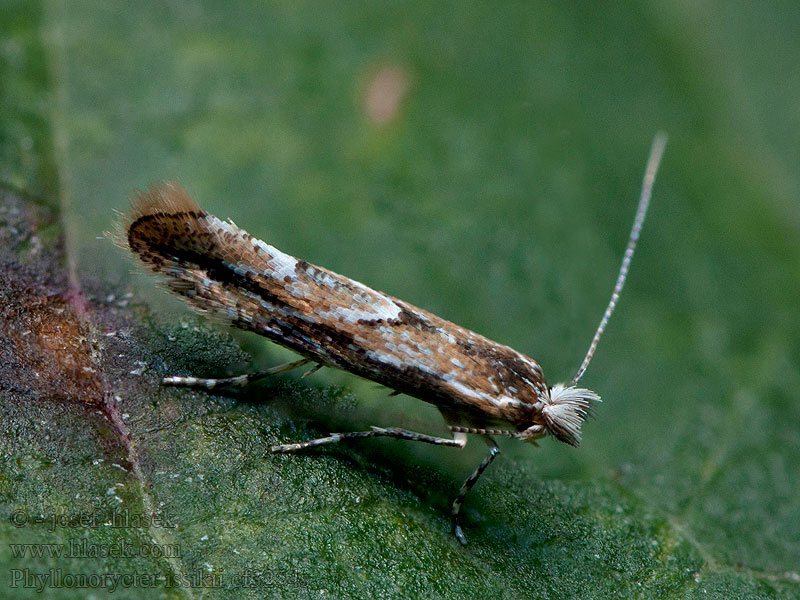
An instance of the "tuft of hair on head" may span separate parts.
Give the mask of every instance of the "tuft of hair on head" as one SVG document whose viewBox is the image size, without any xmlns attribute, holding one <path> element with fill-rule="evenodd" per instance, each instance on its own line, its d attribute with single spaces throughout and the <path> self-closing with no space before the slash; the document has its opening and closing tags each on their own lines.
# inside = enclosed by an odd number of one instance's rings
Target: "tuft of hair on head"
<svg viewBox="0 0 800 600">
<path fill-rule="evenodd" d="M 555 384 L 549 391 L 542 412 L 547 430 L 558 439 L 575 447 L 579 446 L 581 439 L 581 425 L 587 418 L 593 414 L 593 403 L 601 401 L 601 397 L 592 390 L 561 384 Z"/>
</svg>

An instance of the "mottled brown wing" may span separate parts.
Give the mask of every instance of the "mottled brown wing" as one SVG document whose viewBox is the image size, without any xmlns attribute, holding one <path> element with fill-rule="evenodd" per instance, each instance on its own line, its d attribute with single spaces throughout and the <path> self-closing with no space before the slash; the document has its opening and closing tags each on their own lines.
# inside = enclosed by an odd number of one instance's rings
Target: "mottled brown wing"
<svg viewBox="0 0 800 600">
<path fill-rule="evenodd" d="M 165 276 L 167 287 L 187 300 L 195 308 L 229 320 L 234 326 L 256 332 L 315 361 L 346 370 L 442 407 L 456 409 L 465 424 L 483 426 L 502 424 L 521 430 L 530 426 L 548 392 L 539 364 L 524 355 L 420 309 L 323 268 L 292 257 L 259 240 L 233 224 L 207 214 L 175 186 L 167 185 L 150 189 L 136 200 L 127 233 L 128 245 L 149 268 Z"/>
</svg>

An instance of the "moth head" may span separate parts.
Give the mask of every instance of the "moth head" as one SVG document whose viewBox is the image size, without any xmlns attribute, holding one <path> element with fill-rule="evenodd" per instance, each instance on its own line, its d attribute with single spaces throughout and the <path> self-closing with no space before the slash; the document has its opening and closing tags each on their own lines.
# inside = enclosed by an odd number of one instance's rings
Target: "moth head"
<svg viewBox="0 0 800 600">
<path fill-rule="evenodd" d="M 601 401 L 600 396 L 591 390 L 570 385 L 556 384 L 549 389 L 540 402 L 541 417 L 544 427 L 540 424 L 535 425 L 522 432 L 519 437 L 527 441 L 533 441 L 546 433 L 551 434 L 561 441 L 577 447 L 581 440 L 581 425 L 593 412 L 593 404 Z"/>
</svg>

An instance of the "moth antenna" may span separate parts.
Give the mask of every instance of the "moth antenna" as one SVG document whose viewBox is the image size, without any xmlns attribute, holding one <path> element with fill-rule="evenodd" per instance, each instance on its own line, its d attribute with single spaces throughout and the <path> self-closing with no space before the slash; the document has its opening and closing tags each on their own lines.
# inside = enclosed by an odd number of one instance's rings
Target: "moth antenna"
<svg viewBox="0 0 800 600">
<path fill-rule="evenodd" d="M 571 383 L 576 384 L 584 374 L 596 350 L 600 338 L 604 332 L 610 318 L 614 311 L 627 277 L 629 268 L 649 206 L 652 189 L 658 168 L 667 142 L 667 134 L 659 131 L 655 136 L 652 143 L 643 180 L 639 203 L 631 230 L 628 242 L 611 297 L 584 359 L 580 367 L 573 378 Z"/>
</svg>

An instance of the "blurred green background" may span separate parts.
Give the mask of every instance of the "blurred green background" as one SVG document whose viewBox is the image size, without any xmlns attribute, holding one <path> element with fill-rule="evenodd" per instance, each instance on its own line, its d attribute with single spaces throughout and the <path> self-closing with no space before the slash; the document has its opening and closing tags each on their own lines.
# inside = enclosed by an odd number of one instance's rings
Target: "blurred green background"
<svg viewBox="0 0 800 600">
<path fill-rule="evenodd" d="M 604 396 L 596 419 L 585 424 L 583 445 L 578 451 L 546 439 L 538 449 L 507 440 L 501 458 L 473 493 L 468 550 L 452 547 L 455 573 L 461 568 L 506 597 L 609 597 L 614 590 L 626 597 L 800 597 L 800 175 L 800 6 L 795 2 L 415 2 L 217 2 L 2 1 L 0 96 L 0 175 L 5 185 L 32 194 L 61 211 L 69 262 L 80 281 L 128 290 L 160 315 L 186 315 L 181 302 L 166 298 L 151 277 L 136 273 L 129 258 L 103 237 L 134 191 L 160 179 L 179 180 L 202 206 L 283 250 L 392 294 L 524 352 L 541 363 L 550 383 L 569 378 L 577 368 L 608 298 L 631 223 L 650 141 L 658 129 L 671 135 L 648 220 L 620 307 L 583 382 Z M 545 481 L 553 503 L 592 522 L 600 575 L 586 579 L 589 544 L 555 538 L 523 544 L 527 517 L 499 513 L 493 502 L 504 494 L 524 495 L 531 481 Z M 312 386 L 345 386 L 359 402 L 345 419 L 352 428 L 381 423 L 436 431 L 437 412 L 408 397 L 385 402 L 385 390 L 325 369 L 311 378 Z M 447 497 L 484 453 L 477 439 L 463 453 L 391 443 L 369 446 L 380 464 L 397 459 L 441 475 L 440 500 L 423 509 L 447 524 Z M 332 553 L 300 571 L 332 590 L 337 577 L 385 582 L 370 594 L 410 598 L 426 587 L 404 588 L 386 569 Z M 236 336 L 258 366 L 267 367 L 290 355 L 252 336 Z M 426 581 L 426 566 L 403 553 L 427 541 L 413 536 L 390 551 L 415 582 Z M 607 552 L 638 557 L 636 545 L 653 539 L 645 566 L 606 562 Z M 620 533 L 612 517 L 621 505 L 642 528 Z M 467 597 L 468 587 L 433 590 L 429 596 Z M 446 524 L 437 543 L 450 544 Z M 635 587 L 648 579 L 659 583 L 652 589 Z"/>
</svg>

